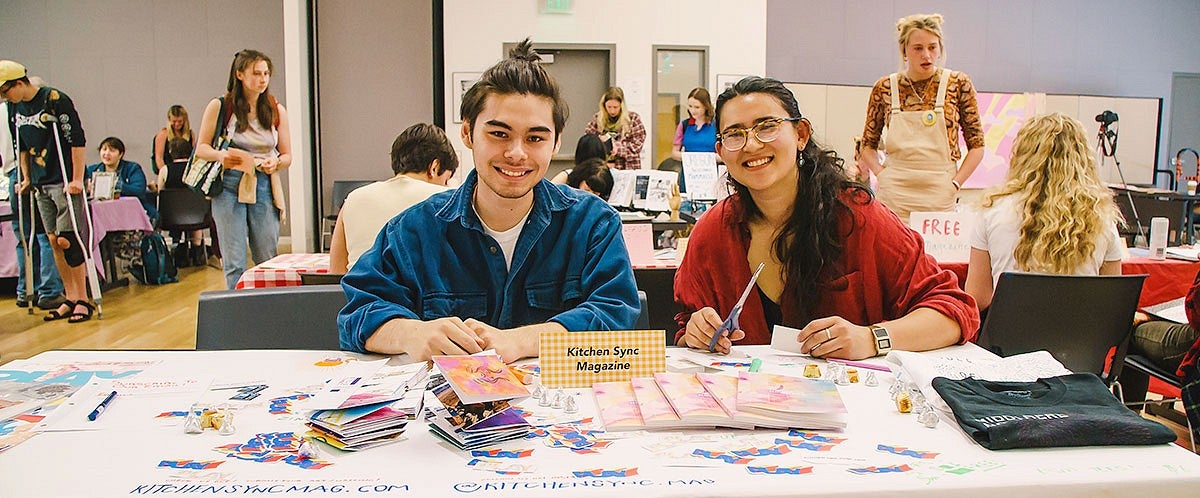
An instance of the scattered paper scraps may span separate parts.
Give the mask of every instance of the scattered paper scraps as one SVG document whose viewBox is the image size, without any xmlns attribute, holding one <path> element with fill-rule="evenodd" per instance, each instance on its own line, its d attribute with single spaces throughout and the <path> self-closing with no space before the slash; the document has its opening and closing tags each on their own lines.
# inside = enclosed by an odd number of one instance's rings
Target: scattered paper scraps
<svg viewBox="0 0 1200 498">
<path fill-rule="evenodd" d="M 269 401 L 269 413 L 273 415 L 285 415 L 294 413 L 292 409 L 293 402 L 310 398 L 313 395 L 301 393 L 293 395 L 274 398 Z"/>
<path fill-rule="evenodd" d="M 914 469 L 905 463 L 904 465 L 900 465 L 880 467 L 874 466 L 859 468 L 854 468 L 848 469 L 849 472 L 860 475 L 867 474 L 903 473 L 912 471 Z"/>
<path fill-rule="evenodd" d="M 900 446 L 891 446 L 882 444 L 878 444 L 876 450 L 881 452 L 921 459 L 932 459 L 937 457 L 940 453 L 916 450 Z"/>
<path fill-rule="evenodd" d="M 183 469 L 202 470 L 215 469 L 226 461 L 207 461 L 185 460 L 163 460 L 156 466 L 162 468 Z"/>
<path fill-rule="evenodd" d="M 746 468 L 749 473 L 754 474 L 785 475 L 797 475 L 810 474 L 814 471 L 812 466 L 802 467 L 759 466 L 747 466 Z"/>
<path fill-rule="evenodd" d="M 754 460 L 755 459 L 721 451 L 713 451 L 701 449 L 695 449 L 692 454 L 694 456 L 707 459 L 718 460 L 731 464 L 745 465 Z"/>
<path fill-rule="evenodd" d="M 785 444 L 781 444 L 766 448 L 759 448 L 755 447 L 731 450 L 730 453 L 744 457 L 756 457 L 787 454 L 791 452 L 791 449 Z"/>
<path fill-rule="evenodd" d="M 319 459 L 299 457 L 299 452 L 302 439 L 292 432 L 275 432 L 273 433 L 260 433 L 245 443 L 240 444 L 236 443 L 213 448 L 229 457 L 262 463 L 280 462 L 308 470 L 319 469 L 333 464 Z"/>
<path fill-rule="evenodd" d="M 475 458 L 467 462 L 467 466 L 475 470 L 490 471 L 502 475 L 517 475 L 525 473 L 530 473 L 536 470 L 533 465 L 508 461 L 497 461 L 478 458 Z"/>
<path fill-rule="evenodd" d="M 789 431 L 788 437 L 798 437 L 809 441 L 813 441 L 823 443 L 827 443 L 836 445 L 846 441 L 848 439 L 844 438 L 825 436 L 816 432 L 793 429 Z"/>
<path fill-rule="evenodd" d="M 315 366 L 322 367 L 333 367 L 345 364 L 357 360 L 352 357 L 327 357 L 314 363 Z"/>
<path fill-rule="evenodd" d="M 599 468 L 579 471 L 572 471 L 573 476 L 579 478 L 596 478 L 619 477 L 628 477 L 638 475 L 638 470 L 635 466 L 630 468 L 606 469 Z"/>
<path fill-rule="evenodd" d="M 749 361 L 713 361 L 710 366 L 715 367 L 739 367 L 748 368 L 752 362 Z"/>
<path fill-rule="evenodd" d="M 475 450 L 471 451 L 471 457 L 502 458 L 516 459 L 523 458 L 531 457 L 535 449 L 529 449 L 507 450 L 495 448 L 489 449 Z"/>
<path fill-rule="evenodd" d="M 807 441 L 802 439 L 793 439 L 777 438 L 774 443 L 785 445 L 789 448 L 821 452 L 830 451 L 837 445 L 831 444 Z"/>
<path fill-rule="evenodd" d="M 185 417 L 189 414 L 187 410 L 182 410 L 180 411 L 171 411 L 163 412 L 155 416 L 154 418 L 180 418 Z"/>
</svg>

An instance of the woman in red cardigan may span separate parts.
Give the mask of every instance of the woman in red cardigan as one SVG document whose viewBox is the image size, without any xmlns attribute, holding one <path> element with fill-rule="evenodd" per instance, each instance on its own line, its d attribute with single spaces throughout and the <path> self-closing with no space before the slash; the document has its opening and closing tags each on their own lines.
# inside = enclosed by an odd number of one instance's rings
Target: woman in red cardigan
<svg viewBox="0 0 1200 498">
<path fill-rule="evenodd" d="M 925 254 L 921 237 L 904 226 L 890 210 L 875 200 L 864 185 L 845 179 L 842 159 L 813 142 L 811 124 L 801 116 L 795 97 L 777 80 L 748 76 L 720 95 L 716 106 L 717 150 L 726 164 L 735 193 L 709 210 L 692 231 L 688 250 L 675 278 L 675 299 L 684 311 L 677 316 L 676 344 L 706 350 L 713 335 L 737 301 L 759 263 L 766 264 L 740 315 L 740 328 L 719 339 L 716 350 L 727 353 L 733 344 L 769 344 L 774 324 L 801 329 L 794 339 L 802 344 L 801 350 L 814 356 L 859 359 L 879 355 L 895 348 L 920 352 L 972 340 L 980 323 L 974 299 L 960 289 L 952 272 L 940 269 L 932 258 Z"/>
</svg>

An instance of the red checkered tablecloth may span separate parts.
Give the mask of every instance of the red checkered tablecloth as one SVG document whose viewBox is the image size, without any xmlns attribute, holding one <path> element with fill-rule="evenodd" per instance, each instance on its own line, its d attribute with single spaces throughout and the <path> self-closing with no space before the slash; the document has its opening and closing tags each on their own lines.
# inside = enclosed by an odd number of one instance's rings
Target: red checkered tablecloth
<svg viewBox="0 0 1200 498">
<path fill-rule="evenodd" d="M 295 254 L 282 254 L 263 263 L 246 270 L 236 284 L 236 289 L 296 286 L 301 285 L 300 273 L 329 273 L 329 253 L 297 253 Z"/>
</svg>

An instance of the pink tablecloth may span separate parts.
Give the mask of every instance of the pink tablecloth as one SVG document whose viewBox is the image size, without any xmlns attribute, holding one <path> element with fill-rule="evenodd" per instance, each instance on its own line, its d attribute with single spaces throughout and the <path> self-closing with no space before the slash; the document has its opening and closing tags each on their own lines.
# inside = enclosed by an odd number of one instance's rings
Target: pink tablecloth
<svg viewBox="0 0 1200 498">
<path fill-rule="evenodd" d="M 282 254 L 263 263 L 246 270 L 236 284 L 236 289 L 296 286 L 301 285 L 300 273 L 329 273 L 329 253 L 297 253 L 295 254 Z"/>
<path fill-rule="evenodd" d="M 0 224 L 0 278 L 8 278 L 18 276 L 18 271 L 16 260 L 16 245 L 18 241 L 9 221 L 5 221 Z M 7 200 L 0 204 L 0 215 L 7 215 L 11 213 L 11 207 Z"/>
<path fill-rule="evenodd" d="M 99 248 L 100 243 L 109 232 L 128 231 L 135 231 L 152 232 L 153 228 L 145 211 L 141 204 L 140 200 L 134 197 L 123 197 L 115 200 L 99 201 L 92 201 L 90 205 L 92 218 L 92 250 L 93 260 L 101 277 L 105 277 Z"/>
</svg>

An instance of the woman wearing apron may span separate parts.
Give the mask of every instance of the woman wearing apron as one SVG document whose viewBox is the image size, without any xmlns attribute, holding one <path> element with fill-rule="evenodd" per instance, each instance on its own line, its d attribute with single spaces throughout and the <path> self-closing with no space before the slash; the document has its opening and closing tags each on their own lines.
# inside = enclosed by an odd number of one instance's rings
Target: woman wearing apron
<svg viewBox="0 0 1200 498">
<path fill-rule="evenodd" d="M 917 14 L 902 18 L 897 22 L 898 42 L 905 69 L 882 78 L 874 85 L 869 99 L 861 153 L 864 163 L 878 176 L 877 197 L 907 224 L 911 212 L 953 211 L 958 191 L 982 160 L 984 141 L 973 85 L 967 74 L 937 66 L 944 63 L 944 48 L 942 44 L 942 15 Z M 887 132 L 884 164 L 878 161 L 877 150 L 885 125 Z M 968 148 L 965 158 L 957 145 L 960 128 Z"/>
</svg>

